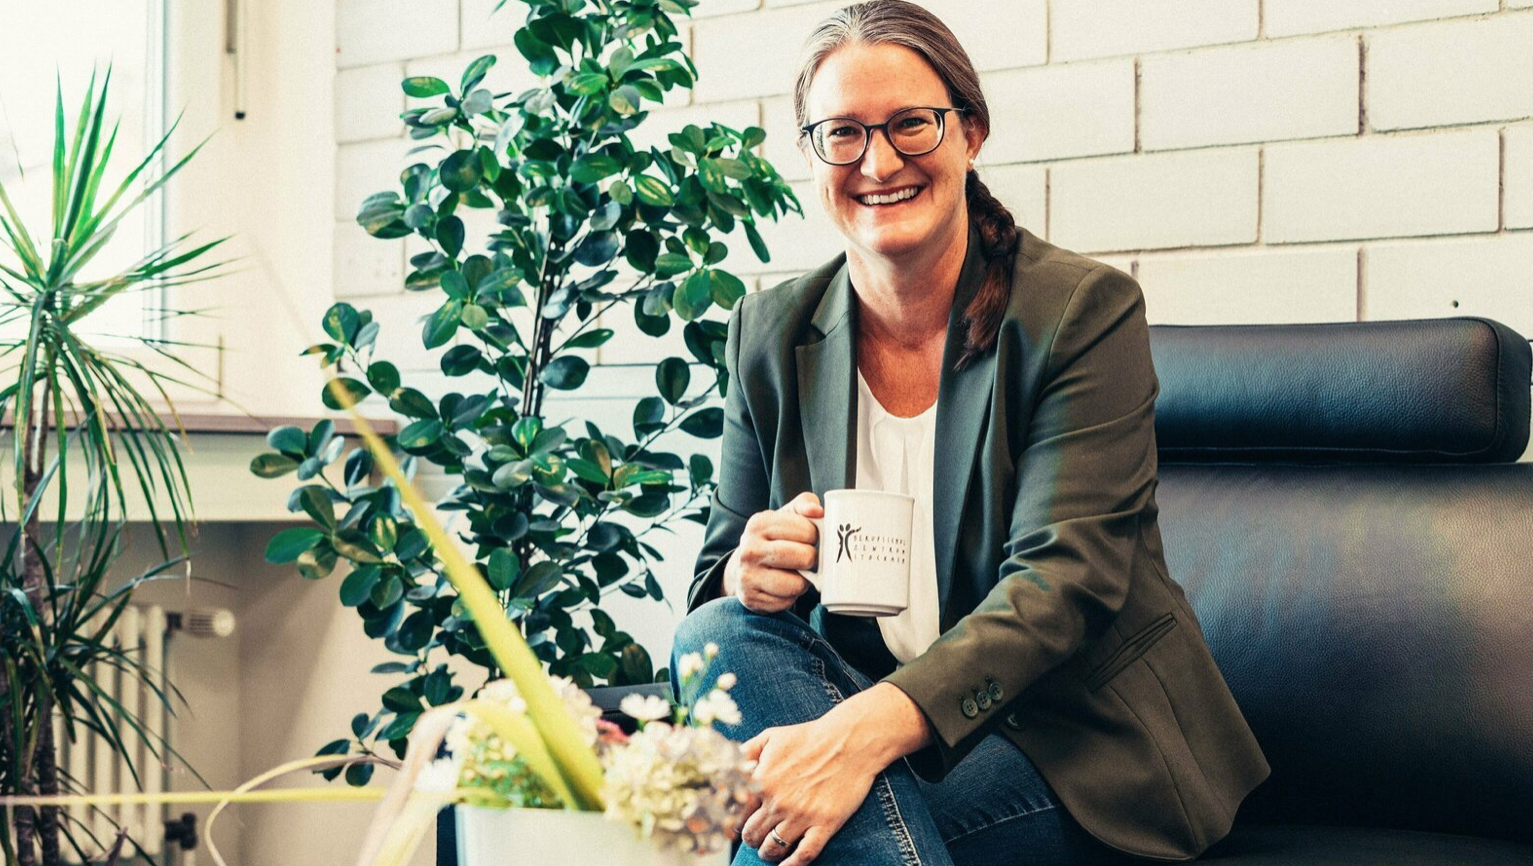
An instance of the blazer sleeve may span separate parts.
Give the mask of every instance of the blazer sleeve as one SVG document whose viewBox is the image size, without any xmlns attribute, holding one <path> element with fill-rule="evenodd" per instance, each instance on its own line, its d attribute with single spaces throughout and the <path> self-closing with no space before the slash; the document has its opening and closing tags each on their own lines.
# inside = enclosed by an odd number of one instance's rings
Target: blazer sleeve
<svg viewBox="0 0 1533 866">
<path fill-rule="evenodd" d="M 749 296 L 738 302 L 728 321 L 726 345 L 727 382 L 718 476 L 702 545 L 694 570 L 694 577 L 688 593 L 687 613 L 718 596 L 723 580 L 723 572 L 750 516 L 768 507 L 769 485 L 764 457 L 741 383 L 740 359 L 744 312 Z"/>
<path fill-rule="evenodd" d="M 908 757 L 912 767 L 922 778 L 938 781 L 986 735 L 1003 714 L 983 711 L 972 718 L 963 711 L 964 700 L 992 680 L 1002 686 L 1006 702 L 1023 693 L 1034 681 L 1076 654 L 1086 640 L 1108 624 L 1125 602 L 1142 512 L 1152 509 L 1157 470 L 1153 407 L 1159 388 L 1153 369 L 1142 292 L 1132 277 L 1103 265 L 1088 273 L 1071 294 L 1049 350 L 1046 375 L 1017 464 L 1017 488 L 998 582 L 981 603 L 921 655 L 884 678 L 907 693 L 926 715 L 934 735 L 933 744 Z"/>
</svg>

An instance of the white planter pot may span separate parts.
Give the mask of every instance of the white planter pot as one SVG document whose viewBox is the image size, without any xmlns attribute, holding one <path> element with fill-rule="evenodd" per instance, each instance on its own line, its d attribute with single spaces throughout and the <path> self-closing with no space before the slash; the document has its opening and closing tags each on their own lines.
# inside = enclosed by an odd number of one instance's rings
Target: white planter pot
<svg viewBox="0 0 1533 866">
<path fill-rule="evenodd" d="M 456 809 L 459 866 L 592 866 L 599 863 L 614 866 L 727 866 L 730 860 L 728 847 L 707 856 L 693 856 L 670 850 L 662 851 L 627 825 L 607 819 L 601 813 L 538 809 L 491 809 L 459 805 Z"/>
</svg>

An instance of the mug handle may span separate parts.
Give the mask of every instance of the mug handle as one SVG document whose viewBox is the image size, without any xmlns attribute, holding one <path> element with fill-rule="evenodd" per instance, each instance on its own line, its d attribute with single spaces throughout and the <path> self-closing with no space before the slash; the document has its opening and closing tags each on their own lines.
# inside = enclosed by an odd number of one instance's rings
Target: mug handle
<svg viewBox="0 0 1533 866">
<path fill-rule="evenodd" d="M 820 543 L 816 544 L 817 556 L 816 568 L 809 570 L 797 569 L 798 573 L 806 579 L 818 591 L 823 592 L 823 586 L 820 574 L 823 570 L 825 565 L 824 525 L 824 518 L 806 518 L 814 524 L 820 537 Z"/>
</svg>

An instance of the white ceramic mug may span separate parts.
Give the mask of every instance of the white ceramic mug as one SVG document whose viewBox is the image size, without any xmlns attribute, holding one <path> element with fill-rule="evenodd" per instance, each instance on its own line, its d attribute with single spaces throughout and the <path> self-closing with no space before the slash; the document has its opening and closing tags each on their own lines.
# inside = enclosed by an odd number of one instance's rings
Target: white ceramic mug
<svg viewBox="0 0 1533 866">
<path fill-rule="evenodd" d="M 822 501 L 824 518 L 811 518 L 819 531 L 818 564 L 814 571 L 799 570 L 821 594 L 821 603 L 833 614 L 879 617 L 896 615 L 908 608 L 911 540 L 915 497 L 906 494 L 871 490 L 839 489 L 826 492 Z"/>
</svg>

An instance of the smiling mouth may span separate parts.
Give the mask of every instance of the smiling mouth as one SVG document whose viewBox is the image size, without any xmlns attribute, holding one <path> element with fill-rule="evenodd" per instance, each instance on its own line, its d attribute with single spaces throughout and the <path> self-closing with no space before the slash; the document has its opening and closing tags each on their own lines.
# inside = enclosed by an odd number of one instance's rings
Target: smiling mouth
<svg viewBox="0 0 1533 866">
<path fill-rule="evenodd" d="M 854 199 L 864 206 L 873 207 L 885 207 L 902 203 L 914 199 L 925 189 L 922 185 L 903 189 L 887 195 L 876 195 L 854 196 Z"/>
</svg>

